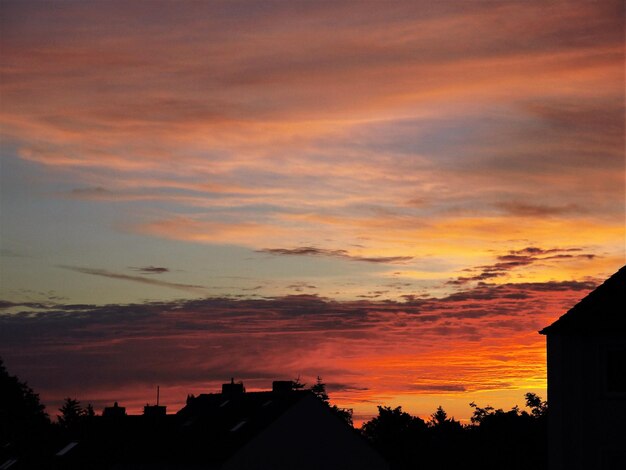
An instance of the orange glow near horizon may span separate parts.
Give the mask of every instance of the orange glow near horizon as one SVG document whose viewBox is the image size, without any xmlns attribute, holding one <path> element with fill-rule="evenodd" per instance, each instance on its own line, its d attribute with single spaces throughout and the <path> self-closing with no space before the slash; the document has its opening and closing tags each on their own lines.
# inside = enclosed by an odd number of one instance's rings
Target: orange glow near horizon
<svg viewBox="0 0 626 470">
<path fill-rule="evenodd" d="M 523 404 L 523 394 L 532 391 L 545 397 L 545 340 L 537 331 L 552 322 L 590 289 L 592 283 L 554 283 L 550 289 L 546 283 L 488 285 L 462 290 L 445 297 L 419 300 L 405 303 L 362 301 L 335 302 L 310 296 L 295 296 L 271 300 L 241 300 L 211 299 L 147 306 L 77 306 L 77 313 L 65 313 L 48 322 L 49 330 L 19 341 L 34 344 L 30 355 L 38 355 L 36 343 L 45 343 L 45 357 L 63 356 L 75 373 L 59 384 L 37 384 L 44 390 L 43 399 L 56 406 L 61 396 L 77 396 L 99 408 L 116 401 L 138 414 L 151 396 L 149 391 L 160 384 L 162 401 L 173 413 L 183 406 L 186 394 L 217 393 L 229 374 L 243 381 L 249 391 L 270 389 L 272 380 L 300 378 L 312 384 L 318 374 L 324 378 L 334 404 L 353 409 L 359 421 L 375 414 L 375 405 L 400 406 L 417 416 L 428 416 L 440 404 L 460 420 L 470 419 L 470 401 L 504 407 Z M 13 319 L 14 323 L 28 325 L 37 320 L 37 315 Z M 115 318 L 123 319 L 121 331 Z M 54 337 L 63 342 L 54 346 Z"/>
</svg>

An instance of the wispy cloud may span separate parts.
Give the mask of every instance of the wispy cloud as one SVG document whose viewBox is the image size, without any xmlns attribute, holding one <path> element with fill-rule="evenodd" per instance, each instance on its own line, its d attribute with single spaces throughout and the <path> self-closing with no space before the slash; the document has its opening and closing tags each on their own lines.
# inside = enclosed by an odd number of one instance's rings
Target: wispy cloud
<svg viewBox="0 0 626 470">
<path fill-rule="evenodd" d="M 138 221 L 123 228 L 145 235 L 195 242 L 240 244 L 256 249 L 297 245 L 308 248 L 326 237 L 342 248 L 367 235 L 375 242 L 372 251 L 386 256 L 357 256 L 328 248 L 321 255 L 384 263 L 405 262 L 412 248 L 457 235 L 464 240 L 462 216 L 452 231 L 447 220 L 454 209 L 473 215 L 478 225 L 493 221 L 494 209 L 505 227 L 522 225 L 514 219 L 533 217 L 543 243 L 554 221 L 586 220 L 594 233 L 616 232 L 623 208 L 623 118 L 623 24 L 619 2 L 570 2 L 567 9 L 538 2 L 507 2 L 488 8 L 477 2 L 452 1 L 435 6 L 429 1 L 399 1 L 391 8 L 368 8 L 348 2 L 287 7 L 276 2 L 260 11 L 253 2 L 224 5 L 186 3 L 183 9 L 163 3 L 150 8 L 151 24 L 146 25 L 146 4 L 123 13 L 104 3 L 66 5 L 62 12 L 48 5 L 37 7 L 21 2 L 3 4 L 2 124 L 4 136 L 16 145 L 22 159 L 48 167 L 52 174 L 73 175 L 80 186 L 63 195 L 93 203 L 119 202 L 125 219 Z M 144 210 L 153 200 L 162 202 L 158 209 Z M 580 173 L 585 173 L 585 191 L 581 191 Z"/>
<path fill-rule="evenodd" d="M 407 388 L 410 390 L 420 392 L 466 392 L 466 387 L 462 385 L 450 384 L 410 384 Z"/>
<path fill-rule="evenodd" d="M 559 206 L 554 206 L 543 204 L 536 204 L 520 201 L 510 201 L 508 202 L 499 202 L 494 205 L 499 208 L 512 215 L 524 217 L 541 217 L 561 215 L 572 214 L 583 214 L 589 212 L 574 204 Z"/>
<path fill-rule="evenodd" d="M 312 290 L 317 289 L 317 286 L 304 282 L 296 282 L 298 283 L 291 284 L 285 287 L 288 289 L 292 289 L 297 292 L 302 292 L 306 290 Z"/>
<path fill-rule="evenodd" d="M 74 198 L 83 199 L 110 199 L 114 197 L 114 193 L 100 186 L 96 187 L 76 188 L 70 191 L 69 196 Z"/>
<path fill-rule="evenodd" d="M 3 300 L 0 300 L 0 310 L 4 310 L 18 308 L 25 309 L 23 308 L 32 309 L 49 309 L 54 307 L 55 303 L 51 302 L 47 303 L 37 302 L 15 302 Z"/>
<path fill-rule="evenodd" d="M 139 276 L 135 276 L 117 273 L 102 269 L 59 265 L 58 267 L 84 274 L 105 277 L 113 279 L 135 282 L 151 285 L 171 288 L 194 293 L 205 293 L 206 291 L 204 286 L 171 282 Z M 152 268 L 157 270 L 157 272 L 165 272 L 158 269 L 166 269 L 164 268 Z M 154 271 L 149 270 L 148 273 L 153 273 Z"/>
<path fill-rule="evenodd" d="M 275 255 L 300 256 L 323 256 L 340 258 L 352 261 L 359 261 L 371 263 L 396 264 L 404 264 L 414 259 L 410 256 L 365 256 L 351 255 L 347 250 L 341 249 L 330 249 L 318 248 L 310 246 L 305 246 L 288 249 L 286 248 L 265 248 L 257 251 L 261 253 L 265 253 Z"/>
<path fill-rule="evenodd" d="M 144 274 L 162 274 L 170 271 L 170 269 L 165 267 L 153 266 L 146 266 L 142 267 L 130 267 L 130 269 L 137 271 Z"/>
<path fill-rule="evenodd" d="M 534 246 L 529 246 L 524 248 L 509 251 L 505 254 L 497 255 L 495 264 L 477 266 L 463 270 L 471 275 L 464 276 L 460 276 L 455 279 L 447 282 L 448 284 L 457 285 L 461 285 L 473 281 L 486 281 L 502 277 L 508 275 L 511 271 L 538 263 L 547 262 L 556 262 L 565 260 L 578 259 L 590 261 L 597 257 L 596 254 L 583 252 L 583 248 L 554 248 L 546 249 Z"/>
</svg>

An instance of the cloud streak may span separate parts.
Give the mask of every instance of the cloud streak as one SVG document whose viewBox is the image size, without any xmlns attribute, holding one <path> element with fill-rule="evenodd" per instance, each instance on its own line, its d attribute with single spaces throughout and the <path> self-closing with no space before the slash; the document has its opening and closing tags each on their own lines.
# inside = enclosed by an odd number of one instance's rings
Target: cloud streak
<svg viewBox="0 0 626 470">
<path fill-rule="evenodd" d="M 59 265 L 58 267 L 64 269 L 84 274 L 104 277 L 112 279 L 141 283 L 156 286 L 171 288 L 197 294 L 207 292 L 204 286 L 171 282 L 138 276 L 129 275 L 113 272 L 103 269 Z M 149 274 L 160 273 L 168 271 L 166 268 L 150 267 L 145 268 L 141 268 L 141 271 Z"/>
<path fill-rule="evenodd" d="M 468 276 L 460 276 L 455 279 L 447 282 L 448 284 L 455 285 L 460 285 L 474 281 L 485 281 L 509 275 L 511 271 L 526 267 L 535 264 L 549 262 L 568 261 L 574 259 L 592 260 L 598 256 L 592 253 L 581 253 L 583 248 L 557 248 L 545 249 L 534 246 L 529 246 L 524 248 L 515 250 L 511 250 L 506 254 L 498 255 L 496 263 L 489 265 L 484 265 L 465 269 L 463 270 L 472 274 Z"/>
<path fill-rule="evenodd" d="M 478 223 L 521 224 L 517 219 L 533 218 L 536 232 L 524 237 L 546 244 L 552 223 L 588 223 L 596 234 L 624 229 L 614 222 L 623 212 L 623 145 L 623 25 L 620 2 L 571 2 L 567 9 L 538 2 L 509 2 L 488 8 L 477 2 L 394 2 L 393 8 L 361 8 L 348 1 L 321 5 L 267 5 L 262 11 L 254 4 L 221 5 L 189 3 L 175 9 L 166 2 L 153 6 L 137 5 L 123 14 L 111 4 L 65 5 L 62 9 L 11 2 L 3 3 L 2 123 L 5 138 L 16 145 L 20 158 L 76 180 L 80 186 L 63 192 L 63 197 L 98 204 L 117 202 L 126 219 L 125 230 L 143 235 L 201 243 L 236 243 L 257 250 L 278 245 L 273 254 L 319 246 L 319 252 L 308 256 L 329 256 L 373 263 L 405 262 L 413 249 L 456 234 L 462 239 L 464 220 L 449 214 L 472 214 Z M 348 247 L 364 236 L 372 240 L 367 256 L 354 256 L 332 247 Z M 580 172 L 585 174 L 585 191 L 581 191 Z"/>
<path fill-rule="evenodd" d="M 290 249 L 284 248 L 265 248 L 257 251 L 261 253 L 265 253 L 273 255 L 288 256 L 322 256 L 339 258 L 354 261 L 358 261 L 370 263 L 395 264 L 404 264 L 414 259 L 410 256 L 391 256 L 387 257 L 375 256 L 363 256 L 351 255 L 347 250 L 341 249 L 326 249 L 309 246 L 305 246 Z"/>
<path fill-rule="evenodd" d="M 143 267 L 133 267 L 129 268 L 132 269 L 141 273 L 146 274 L 162 274 L 170 271 L 169 269 L 165 267 L 153 266 L 145 266 Z"/>
<path fill-rule="evenodd" d="M 581 208 L 573 204 L 562 206 L 555 206 L 536 204 L 532 204 L 520 201 L 511 201 L 509 202 L 502 202 L 496 203 L 496 207 L 500 208 L 510 215 L 525 217 L 539 217 L 554 216 L 570 214 L 578 214 L 586 212 Z"/>
</svg>

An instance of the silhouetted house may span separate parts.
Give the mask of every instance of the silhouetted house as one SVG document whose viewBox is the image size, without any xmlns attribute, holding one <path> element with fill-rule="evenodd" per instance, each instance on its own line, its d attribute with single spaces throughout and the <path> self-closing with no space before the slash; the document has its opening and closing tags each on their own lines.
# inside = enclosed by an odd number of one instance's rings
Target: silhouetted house
<svg viewBox="0 0 626 470">
<path fill-rule="evenodd" d="M 119 406 L 106 408 L 102 417 L 96 417 L 88 433 L 83 434 L 78 443 L 60 450 L 62 454 L 56 458 L 56 469 L 94 468 L 115 470 L 134 469 L 160 469 L 253 470 L 258 469 L 379 470 L 388 469 L 388 465 L 360 434 L 331 411 L 329 407 L 309 391 L 294 390 L 292 381 L 275 381 L 271 392 L 246 392 L 243 384 L 232 381 L 222 386 L 222 393 L 188 396 L 186 406 L 174 415 L 165 415 L 165 407 L 147 405 L 143 415 L 125 415 Z"/>
<path fill-rule="evenodd" d="M 102 416 L 106 418 L 118 418 L 126 416 L 126 411 L 125 407 L 119 407 L 118 402 L 114 402 L 114 405 L 111 407 L 105 407 L 103 410 Z"/>
<path fill-rule="evenodd" d="M 388 465 L 360 434 L 331 412 L 328 406 L 309 391 L 292 390 L 292 383 L 288 381 L 275 381 L 271 392 L 244 392 L 243 385 L 232 382 L 223 386 L 222 394 L 204 394 L 189 399 L 187 405 L 176 414 L 180 417 L 184 443 L 189 446 L 186 455 L 199 455 L 203 457 L 198 463 L 225 470 L 286 469 L 323 469 L 327 470 L 372 469 L 387 469 Z"/>
<path fill-rule="evenodd" d="M 148 404 L 144 406 L 144 411 L 143 415 L 145 416 L 154 418 L 155 417 L 162 417 L 166 416 L 166 406 L 158 405 L 148 405 Z"/>
<path fill-rule="evenodd" d="M 177 436 L 177 423 L 175 415 L 166 415 L 166 406 L 146 405 L 143 415 L 127 415 L 124 407 L 120 407 L 116 402 L 113 406 L 104 408 L 102 416 L 96 416 L 73 437 L 71 442 L 65 442 L 55 455 L 53 466 L 54 470 L 74 470 L 93 469 L 100 470 L 124 469 L 179 468 L 175 465 L 170 465 Z M 165 466 L 161 466 L 162 461 Z"/>
<path fill-rule="evenodd" d="M 539 332 L 547 337 L 549 425 L 549 458 L 551 470 L 562 469 L 580 470 L 595 469 L 626 469 L 626 265 L 551 325 Z"/>
<path fill-rule="evenodd" d="M 156 405 L 152 405 L 146 404 L 144 407 L 144 411 L 143 415 L 147 417 L 154 418 L 158 419 L 166 416 L 166 406 L 159 405 L 160 399 L 160 388 L 161 387 L 157 386 L 157 400 Z"/>
</svg>

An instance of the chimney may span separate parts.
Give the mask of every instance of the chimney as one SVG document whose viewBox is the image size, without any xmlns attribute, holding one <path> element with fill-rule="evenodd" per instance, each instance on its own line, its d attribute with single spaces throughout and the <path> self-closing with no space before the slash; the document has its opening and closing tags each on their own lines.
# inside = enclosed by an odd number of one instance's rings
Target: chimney
<svg viewBox="0 0 626 470">
<path fill-rule="evenodd" d="M 293 390 L 293 381 L 288 380 L 290 381 L 273 381 L 272 384 L 272 390 L 274 393 L 283 394 L 291 393 Z"/>
<path fill-rule="evenodd" d="M 166 406 L 160 406 L 160 388 L 161 387 L 157 386 L 156 405 L 152 405 L 146 404 L 144 407 L 144 411 L 143 415 L 145 416 L 154 418 L 159 417 L 166 416 Z"/>
<path fill-rule="evenodd" d="M 143 415 L 149 417 L 155 418 L 156 417 L 161 417 L 166 416 L 166 406 L 156 405 L 152 405 L 146 404 L 144 407 L 144 411 Z"/>
<path fill-rule="evenodd" d="M 242 382 L 235 383 L 232 377 L 230 383 L 222 384 L 222 395 L 229 396 L 233 396 L 240 395 L 245 393 L 245 388 Z"/>
</svg>

